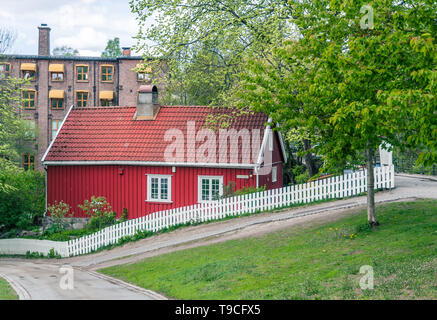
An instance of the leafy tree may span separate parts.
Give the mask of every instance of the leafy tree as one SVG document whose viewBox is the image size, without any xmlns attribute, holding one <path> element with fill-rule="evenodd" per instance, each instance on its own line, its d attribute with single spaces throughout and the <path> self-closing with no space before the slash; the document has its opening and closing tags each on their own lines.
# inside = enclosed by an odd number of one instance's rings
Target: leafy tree
<svg viewBox="0 0 437 320">
<path fill-rule="evenodd" d="M 120 42 L 118 37 L 116 37 L 112 40 L 108 40 L 107 45 L 104 51 L 102 52 L 101 57 L 118 57 L 123 55 L 120 45 Z"/>
<path fill-rule="evenodd" d="M 168 92 L 167 103 L 178 99 L 183 102 L 187 101 L 191 104 L 204 104 L 208 103 L 220 105 L 225 101 L 228 91 L 238 79 L 237 74 L 241 71 L 242 59 L 247 56 L 266 57 L 271 48 L 280 43 L 281 39 L 290 35 L 294 31 L 288 20 L 292 14 L 291 8 L 287 1 L 267 0 L 260 1 L 242 0 L 224 0 L 220 1 L 200 0 L 177 0 L 173 1 L 157 0 L 131 0 L 130 4 L 132 12 L 136 14 L 140 23 L 137 50 L 145 50 L 145 56 L 160 57 L 166 60 L 169 69 L 168 78 L 155 78 L 153 82 L 165 81 Z M 150 24 L 148 19 L 154 15 L 154 23 Z"/>
<path fill-rule="evenodd" d="M 6 72 L 0 74 L 0 171 L 5 173 L 13 170 L 13 166 L 20 162 L 21 154 L 26 151 L 27 147 L 23 142 L 26 137 L 26 124 L 20 117 L 23 100 L 23 86 L 29 83 L 27 79 L 18 79 L 10 77 Z M 13 37 L 3 30 L 0 35 L 1 50 L 6 50 L 3 44 L 11 45 Z M 7 179 L 0 179 L 0 192 L 6 192 L 14 189 L 7 183 Z M 2 61 L 1 54 L 4 52 L 0 52 L 0 61 Z"/>
<path fill-rule="evenodd" d="M 0 228 L 9 231 L 13 229 L 24 229 L 30 227 L 43 215 L 45 206 L 45 181 L 44 174 L 36 171 L 25 171 L 19 167 L 21 156 L 24 152 L 29 152 L 31 147 L 25 143 L 26 135 L 26 125 L 20 116 L 22 109 L 22 99 L 23 87 L 28 84 L 28 80 L 12 78 L 3 72 L 0 77 Z M 5 32 L 0 32 L 0 62 L 2 59 L 1 55 L 13 42 L 13 36 Z"/>
<path fill-rule="evenodd" d="M 77 56 L 79 55 L 79 51 L 76 49 L 72 49 L 74 48 L 64 45 L 63 46 L 57 47 L 53 49 L 53 55 L 58 56 Z"/>
<path fill-rule="evenodd" d="M 136 14 L 141 25 L 138 37 L 137 50 L 145 50 L 146 56 L 162 57 L 167 63 L 160 66 L 157 61 L 148 61 L 154 71 L 167 66 L 170 72 L 153 73 L 152 81 L 157 84 L 163 82 L 166 88 L 166 96 L 162 101 L 167 104 L 185 104 L 236 107 L 232 92 L 240 80 L 239 74 L 243 71 L 246 59 L 251 58 L 260 58 L 273 66 L 278 67 L 271 54 L 273 48 L 280 46 L 284 38 L 292 37 L 296 30 L 293 20 L 293 11 L 292 2 L 272 0 L 255 1 L 251 0 L 224 0 L 220 1 L 198 0 L 178 0 L 169 2 L 164 0 L 132 0 L 130 3 L 132 12 Z M 219 112 L 207 118 L 209 127 L 226 126 L 233 118 L 229 112 Z M 317 173 L 315 161 L 308 152 L 305 163 L 311 175 Z M 247 104 L 244 109 L 240 106 L 238 113 L 250 113 L 250 108 Z M 307 150 L 310 146 L 310 141 L 299 145 Z M 154 22 L 151 26 L 148 19 L 154 14 Z"/>
<path fill-rule="evenodd" d="M 370 225 L 374 226 L 379 224 L 375 214 L 373 165 L 377 148 L 382 144 L 403 148 L 416 146 L 423 151 L 418 160 L 428 164 L 437 158 L 436 73 L 435 19 L 436 3 L 432 1 L 398 1 L 378 0 L 372 1 L 372 7 L 363 7 L 365 1 L 314 1 L 305 0 L 294 4 L 295 22 L 301 32 L 293 39 L 284 40 L 281 46 L 274 50 L 270 59 L 248 59 L 236 95 L 242 106 L 251 105 L 257 110 L 264 111 L 286 127 L 296 129 L 301 137 L 310 137 L 313 143 L 311 151 L 323 156 L 325 168 L 334 171 L 349 167 L 356 167 L 366 161 L 368 171 L 368 220 Z"/>
</svg>

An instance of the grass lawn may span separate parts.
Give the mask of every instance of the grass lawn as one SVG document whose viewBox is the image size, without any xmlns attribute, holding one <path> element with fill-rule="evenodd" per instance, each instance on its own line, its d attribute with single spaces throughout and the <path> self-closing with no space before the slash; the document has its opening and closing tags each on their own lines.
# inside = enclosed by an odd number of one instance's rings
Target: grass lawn
<svg viewBox="0 0 437 320">
<path fill-rule="evenodd" d="M 296 227 L 258 237 L 247 238 L 175 252 L 146 259 L 130 265 L 116 266 L 99 270 L 103 273 L 164 294 L 170 297 L 182 299 L 437 299 L 437 201 L 425 200 L 413 202 L 392 203 L 377 207 L 377 215 L 382 225 L 373 230 L 367 228 L 365 212 L 317 227 Z M 374 289 L 360 290 L 359 280 L 364 275 L 359 272 L 362 265 L 371 265 L 374 271 Z"/>
<path fill-rule="evenodd" d="M 7 281 L 2 278 L 0 278 L 0 300 L 14 300 L 18 299 L 18 297 L 14 290 L 12 288 Z"/>
</svg>

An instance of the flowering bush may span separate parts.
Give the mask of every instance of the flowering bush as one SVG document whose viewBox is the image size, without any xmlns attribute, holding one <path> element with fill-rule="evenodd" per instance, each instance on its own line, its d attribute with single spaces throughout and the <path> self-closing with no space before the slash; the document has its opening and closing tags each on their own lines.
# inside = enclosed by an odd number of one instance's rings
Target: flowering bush
<svg viewBox="0 0 437 320">
<path fill-rule="evenodd" d="M 85 200 L 83 205 L 78 205 L 79 208 L 83 210 L 85 214 L 89 215 L 91 218 L 88 226 L 91 229 L 96 229 L 100 230 L 102 228 L 115 223 L 116 219 L 116 214 L 111 209 L 111 207 L 104 196 L 96 197 L 92 195 L 90 200 Z"/>
</svg>

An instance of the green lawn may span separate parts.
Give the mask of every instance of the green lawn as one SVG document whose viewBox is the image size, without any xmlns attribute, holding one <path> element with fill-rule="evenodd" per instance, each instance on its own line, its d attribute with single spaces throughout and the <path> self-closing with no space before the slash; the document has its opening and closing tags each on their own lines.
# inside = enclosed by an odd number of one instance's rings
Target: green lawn
<svg viewBox="0 0 437 320">
<path fill-rule="evenodd" d="M 164 294 L 170 297 L 185 299 L 437 299 L 437 201 L 426 200 L 413 202 L 393 203 L 378 207 L 377 212 L 381 225 L 372 231 L 366 226 L 366 211 L 338 221 L 315 227 L 298 227 L 257 237 L 228 241 L 223 243 L 180 251 L 146 259 L 135 264 L 111 267 L 100 271 L 106 274 Z M 374 271 L 374 289 L 360 290 L 359 281 L 362 276 L 359 272 L 362 265 L 371 265 Z"/>
<path fill-rule="evenodd" d="M 14 300 L 18 299 L 18 297 L 14 290 L 11 287 L 7 281 L 2 278 L 0 278 L 0 300 Z"/>
</svg>

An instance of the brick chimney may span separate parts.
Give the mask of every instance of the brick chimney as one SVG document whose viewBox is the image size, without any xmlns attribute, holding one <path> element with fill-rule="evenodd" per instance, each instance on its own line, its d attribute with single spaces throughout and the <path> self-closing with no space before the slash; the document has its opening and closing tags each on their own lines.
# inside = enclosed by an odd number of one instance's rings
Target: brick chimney
<svg viewBox="0 0 437 320">
<path fill-rule="evenodd" d="M 48 24 L 40 24 L 42 25 L 38 27 L 39 31 L 39 35 L 38 54 L 40 56 L 49 56 L 50 54 L 50 31 L 51 29 L 46 25 Z"/>
<path fill-rule="evenodd" d="M 158 88 L 154 85 L 141 85 L 138 91 L 137 104 L 136 114 L 135 112 L 134 120 L 154 120 L 159 112 L 158 95 Z"/>
<path fill-rule="evenodd" d="M 131 48 L 129 47 L 124 47 L 122 48 L 123 52 L 123 56 L 128 57 L 132 56 L 131 55 Z"/>
</svg>

